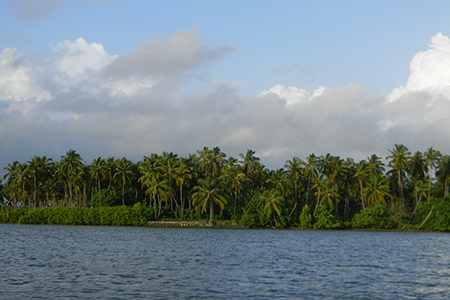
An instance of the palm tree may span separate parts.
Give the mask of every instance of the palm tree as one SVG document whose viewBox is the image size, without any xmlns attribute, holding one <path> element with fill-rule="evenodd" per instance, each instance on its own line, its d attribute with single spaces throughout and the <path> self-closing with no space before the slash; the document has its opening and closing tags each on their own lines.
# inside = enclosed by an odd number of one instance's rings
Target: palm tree
<svg viewBox="0 0 450 300">
<path fill-rule="evenodd" d="M 180 192 L 180 217 L 181 221 L 183 220 L 184 212 L 184 208 L 183 189 L 183 185 L 187 184 L 187 183 L 191 178 L 192 180 L 192 175 L 187 164 L 183 162 L 181 162 L 178 167 L 175 173 L 175 178 L 176 182 L 179 186 Z"/>
<path fill-rule="evenodd" d="M 379 157 L 375 154 L 373 154 L 369 157 L 367 157 L 367 164 L 366 164 L 371 174 L 379 175 L 383 174 L 384 170 L 385 170 L 384 165 L 385 164 L 381 161 L 381 157 Z"/>
<path fill-rule="evenodd" d="M 227 203 L 227 198 L 220 187 L 219 187 L 217 179 L 207 175 L 206 179 L 199 179 L 199 185 L 194 188 L 194 194 L 192 195 L 193 203 L 196 209 L 202 208 L 202 211 L 206 212 L 207 207 L 209 206 L 210 212 L 210 223 L 212 223 L 214 215 L 214 204 L 219 205 L 222 210 Z"/>
<path fill-rule="evenodd" d="M 379 175 L 371 174 L 371 175 L 366 182 L 366 185 L 364 189 L 364 195 L 368 205 L 375 205 L 385 203 L 385 198 L 390 196 L 390 191 L 389 186 L 385 179 Z"/>
<path fill-rule="evenodd" d="M 121 183 L 122 187 L 122 205 L 125 205 L 124 202 L 125 184 L 130 183 L 133 178 L 134 180 L 134 174 L 132 164 L 133 166 L 132 162 L 123 157 L 121 160 L 117 160 L 116 163 L 116 171 L 113 177 L 113 180 L 118 183 Z"/>
<path fill-rule="evenodd" d="M 95 159 L 94 159 L 92 163 L 89 167 L 89 174 L 92 179 L 97 181 L 97 189 L 99 197 L 100 202 L 98 203 L 101 203 L 101 180 L 104 179 L 107 175 L 107 170 L 105 162 L 105 160 L 100 157 L 99 157 Z"/>
<path fill-rule="evenodd" d="M 249 179 L 253 178 L 251 176 L 256 167 L 259 163 L 260 159 L 254 155 L 255 151 L 248 149 L 245 155 L 242 153 L 239 154 L 241 160 L 237 161 L 241 164 L 242 168 L 242 172 L 247 175 L 245 176 Z M 250 181 L 248 181 L 247 184 L 247 188 L 249 188 Z"/>
<path fill-rule="evenodd" d="M 386 157 L 389 161 L 389 165 L 393 170 L 397 172 L 398 179 L 399 193 L 399 197 L 402 201 L 403 210 L 405 208 L 405 204 L 404 200 L 403 191 L 402 179 L 405 171 L 409 166 L 408 160 L 411 153 L 409 152 L 407 147 L 402 144 L 395 144 L 393 149 L 388 151 L 392 154 Z"/>
<path fill-rule="evenodd" d="M 409 172 L 413 186 L 414 202 L 414 206 L 417 202 L 417 193 L 415 192 L 417 183 L 420 180 L 424 180 L 425 174 L 427 171 L 427 167 L 424 156 L 420 151 L 416 151 L 411 157 L 409 161 Z"/>
<path fill-rule="evenodd" d="M 319 205 L 322 194 L 322 192 L 325 188 L 327 183 L 327 181 L 324 177 L 323 174 L 319 174 L 319 175 L 313 178 L 312 180 L 312 184 L 313 184 L 311 188 L 317 192 L 313 193 L 317 196 L 317 200 L 313 214 L 314 216 L 316 212 Z"/>
<path fill-rule="evenodd" d="M 82 164 L 83 166 L 81 156 L 72 149 L 67 152 L 65 156 L 62 156 L 59 165 L 59 170 L 61 175 L 68 181 L 69 195 L 69 205 L 72 205 L 72 186 L 74 178 L 76 175 L 76 170 L 81 168 Z"/>
<path fill-rule="evenodd" d="M 303 163 L 304 165 L 303 172 L 303 176 L 308 179 L 307 180 L 306 198 L 306 202 L 309 203 L 309 193 L 311 181 L 317 174 L 320 163 L 320 159 L 314 155 L 314 153 L 309 155 Z"/>
<path fill-rule="evenodd" d="M 169 189 L 169 194 L 171 210 L 173 211 L 173 202 L 175 202 L 175 215 L 177 219 L 177 212 L 179 208 L 176 200 L 172 191 L 172 182 L 174 178 L 174 176 L 177 171 L 179 163 L 178 159 L 176 154 L 164 152 L 161 158 L 160 159 L 160 168 L 167 180 Z"/>
<path fill-rule="evenodd" d="M 20 164 L 18 161 L 14 161 L 12 165 L 8 164 L 4 169 L 6 173 L 3 178 L 4 179 L 8 179 L 6 183 L 11 197 L 13 198 L 14 208 L 18 208 L 17 202 L 17 198 L 19 193 L 19 189 L 17 185 L 17 178 L 20 176 L 19 172 Z"/>
<path fill-rule="evenodd" d="M 297 157 L 293 157 L 292 160 L 287 160 L 284 167 L 287 171 L 289 175 L 289 177 L 294 183 L 294 198 L 295 204 L 293 210 L 294 211 L 298 205 L 298 184 L 301 178 L 302 167 L 303 163 L 301 159 Z M 302 207 L 302 205 L 299 206 Z"/>
<path fill-rule="evenodd" d="M 241 172 L 237 166 L 229 164 L 219 179 L 223 182 L 223 186 L 227 187 L 230 194 L 233 193 L 234 195 L 234 199 L 233 212 L 232 219 L 236 219 L 236 209 L 239 191 L 240 192 L 243 188 L 242 184 L 248 180 L 243 172 Z"/>
<path fill-rule="evenodd" d="M 336 185 L 332 184 L 332 181 L 328 180 L 327 180 L 324 187 L 322 195 L 322 199 L 320 200 L 320 204 L 325 205 L 328 209 L 333 210 L 334 208 L 333 200 L 335 200 L 336 204 L 336 208 L 339 201 L 339 197 L 338 188 Z"/>
<path fill-rule="evenodd" d="M 166 179 L 160 179 L 161 175 L 157 175 L 150 178 L 145 184 L 148 188 L 145 193 L 149 196 L 149 212 L 151 212 L 152 200 L 155 204 L 155 219 L 159 219 L 160 213 L 161 213 L 162 201 L 163 199 L 167 200 L 168 183 Z"/>
<path fill-rule="evenodd" d="M 281 216 L 282 208 L 284 205 L 284 197 L 281 192 L 277 189 L 273 188 L 275 189 L 271 189 L 268 195 L 261 195 L 261 199 L 266 203 L 264 207 L 264 212 L 266 213 L 267 217 L 273 216 L 274 224 L 275 226 L 276 222 L 276 220 L 275 211 L 278 216 Z"/>
<path fill-rule="evenodd" d="M 441 156 L 442 156 L 440 152 L 433 149 L 433 147 L 430 147 L 425 153 L 426 164 L 428 168 L 429 174 L 429 182 L 428 195 L 428 199 L 430 196 L 432 179 L 432 170 L 435 169 L 435 168 L 438 163 Z"/>
<path fill-rule="evenodd" d="M 359 183 L 360 189 L 361 205 L 362 203 L 363 210 L 365 210 L 365 201 L 363 191 L 363 184 L 369 173 L 368 168 L 366 163 L 363 159 L 361 162 L 357 164 L 353 177 L 357 179 Z"/>
<path fill-rule="evenodd" d="M 277 189 L 285 196 L 287 196 L 290 192 L 290 183 L 286 175 L 286 171 L 283 170 L 285 169 L 278 169 L 278 170 L 270 172 L 270 173 L 266 181 L 267 185 L 269 189 Z"/>
<path fill-rule="evenodd" d="M 444 197 L 445 197 L 449 194 L 448 184 L 450 177 L 450 157 L 449 155 L 445 155 L 440 162 L 436 174 L 439 180 L 443 183 L 444 183 Z"/>
<path fill-rule="evenodd" d="M 34 184 L 33 187 L 33 206 L 35 209 L 37 200 L 36 198 L 37 182 L 39 173 L 41 172 L 42 164 L 41 158 L 35 155 L 30 161 L 27 161 L 27 172 L 32 175 Z"/>
<path fill-rule="evenodd" d="M 105 163 L 105 167 L 107 171 L 108 184 L 108 188 L 110 188 L 113 180 L 113 177 L 115 173 L 116 165 L 116 161 L 114 157 L 110 157 L 106 159 Z"/>
</svg>

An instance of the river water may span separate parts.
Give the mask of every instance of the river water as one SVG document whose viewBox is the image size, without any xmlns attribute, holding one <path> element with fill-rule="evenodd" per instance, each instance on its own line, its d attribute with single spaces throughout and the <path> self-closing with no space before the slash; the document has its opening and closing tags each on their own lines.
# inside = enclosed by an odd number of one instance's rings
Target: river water
<svg viewBox="0 0 450 300">
<path fill-rule="evenodd" d="M 408 232 L 284 230 L 202 229 L 35 225 L 0 224 L 0 299 L 246 299 L 450 299 L 450 235 L 445 233 Z"/>
</svg>

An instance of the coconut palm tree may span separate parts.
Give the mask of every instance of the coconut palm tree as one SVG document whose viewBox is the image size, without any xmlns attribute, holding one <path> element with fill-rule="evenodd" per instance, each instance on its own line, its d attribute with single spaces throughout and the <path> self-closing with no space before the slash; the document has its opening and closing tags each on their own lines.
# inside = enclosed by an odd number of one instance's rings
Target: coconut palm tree
<svg viewBox="0 0 450 300">
<path fill-rule="evenodd" d="M 241 166 L 242 168 L 242 172 L 247 175 L 246 176 L 249 180 L 247 183 L 247 188 L 249 188 L 250 182 L 252 178 L 252 174 L 257 166 L 258 165 L 259 165 L 260 158 L 256 157 L 255 155 L 255 151 L 248 149 L 245 155 L 241 152 L 239 155 L 241 159 L 237 162 L 242 165 Z"/>
<path fill-rule="evenodd" d="M 314 216 L 316 212 L 321 200 L 322 192 L 326 187 L 327 183 L 327 181 L 324 177 L 323 174 L 319 173 L 317 176 L 312 179 L 312 185 L 311 189 L 317 191 L 313 194 L 317 196 L 317 200 L 313 214 Z"/>
<path fill-rule="evenodd" d="M 116 163 L 116 171 L 113 177 L 113 179 L 116 183 L 120 183 L 122 186 L 122 205 L 125 205 L 124 200 L 125 189 L 125 185 L 131 183 L 131 180 L 134 179 L 133 165 L 132 162 L 123 157 L 121 160 L 117 160 Z"/>
<path fill-rule="evenodd" d="M 303 168 L 303 176 L 308 179 L 307 180 L 306 199 L 306 203 L 309 203 L 309 193 L 311 181 L 317 174 L 320 166 L 320 158 L 315 156 L 315 154 L 314 153 L 309 155 L 303 163 L 304 167 Z"/>
<path fill-rule="evenodd" d="M 445 155 L 441 160 L 438 165 L 438 169 L 436 172 L 436 176 L 438 177 L 439 181 L 443 183 L 444 185 L 444 197 L 448 196 L 449 191 L 448 184 L 448 183 L 450 179 L 450 157 L 449 155 Z"/>
<path fill-rule="evenodd" d="M 261 199 L 266 203 L 264 207 L 264 214 L 265 212 L 267 217 L 273 216 L 274 224 L 275 226 L 276 222 L 276 218 L 275 213 L 279 216 L 281 216 L 282 210 L 283 205 L 284 207 L 284 201 L 285 201 L 284 197 L 279 189 L 273 188 L 270 191 L 267 196 L 266 194 L 261 195 Z"/>
<path fill-rule="evenodd" d="M 426 164 L 429 172 L 429 183 L 428 194 L 428 198 L 430 197 L 432 178 L 432 172 L 435 168 L 439 162 L 439 161 L 442 156 L 440 152 L 436 150 L 433 149 L 433 147 L 430 147 L 425 153 Z"/>
<path fill-rule="evenodd" d="M 297 210 L 296 209 L 298 205 L 298 184 L 301 179 L 302 175 L 302 169 L 303 163 L 301 159 L 297 157 L 293 157 L 291 160 L 287 160 L 284 167 L 287 171 L 289 175 L 289 178 L 293 181 L 294 185 L 294 198 L 295 204 L 293 210 Z M 302 205 L 298 206 L 302 208 Z"/>
<path fill-rule="evenodd" d="M 12 165 L 8 164 L 4 169 L 6 173 L 3 178 L 4 179 L 8 180 L 6 182 L 7 190 L 12 198 L 14 204 L 14 208 L 18 207 L 17 203 L 17 199 L 19 195 L 19 189 L 20 189 L 17 184 L 17 179 L 20 175 L 19 171 L 20 165 L 19 161 L 14 161 Z"/>
<path fill-rule="evenodd" d="M 409 167 L 408 171 L 412 182 L 413 183 L 414 205 L 418 204 L 417 203 L 417 193 L 415 192 L 418 180 L 424 180 L 425 178 L 425 174 L 427 171 L 427 167 L 424 155 L 419 151 L 416 151 L 411 157 L 409 161 Z"/>
<path fill-rule="evenodd" d="M 184 212 L 184 207 L 185 205 L 183 197 L 183 185 L 186 185 L 191 178 L 192 180 L 192 175 L 187 164 L 183 162 L 181 162 L 177 168 L 174 175 L 175 175 L 175 180 L 179 187 L 180 195 L 180 219 L 183 220 Z"/>
<path fill-rule="evenodd" d="M 371 174 L 366 182 L 364 190 L 364 195 L 368 205 L 375 205 L 385 203 L 385 198 L 390 196 L 390 189 L 388 184 L 385 178 L 380 175 Z"/>
<path fill-rule="evenodd" d="M 409 165 L 408 161 L 411 154 L 406 146 L 402 144 L 395 144 L 393 150 L 389 149 L 390 155 L 385 159 L 389 160 L 389 165 L 393 170 L 397 172 L 398 179 L 399 193 L 399 197 L 402 201 L 403 210 L 405 207 L 405 203 L 403 193 L 403 185 L 402 183 L 405 176 L 404 172 L 408 169 Z"/>
<path fill-rule="evenodd" d="M 375 154 L 373 154 L 369 157 L 367 157 L 367 162 L 366 164 L 368 169 L 371 174 L 380 175 L 382 175 L 385 170 L 384 165 L 385 164 L 381 161 L 381 157 L 379 157 Z"/>
<path fill-rule="evenodd" d="M 67 180 L 67 184 L 69 189 L 69 206 L 72 206 L 72 196 L 73 181 L 76 174 L 76 170 L 80 168 L 83 165 L 81 156 L 72 149 L 67 151 L 65 156 L 62 156 L 59 164 L 59 168 L 60 176 Z"/>
<path fill-rule="evenodd" d="M 356 165 L 356 169 L 355 169 L 353 177 L 356 178 L 359 184 L 360 188 L 360 198 L 363 209 L 364 211 L 365 209 L 365 202 L 363 190 L 364 189 L 363 185 L 365 180 L 368 176 L 369 172 L 369 170 L 365 161 L 363 159 L 361 162 Z"/>
<path fill-rule="evenodd" d="M 105 162 L 105 160 L 100 157 L 94 159 L 92 163 L 89 167 L 89 174 L 91 178 L 92 179 L 97 181 L 97 189 L 99 197 L 99 203 L 101 203 L 101 180 L 107 177 L 107 170 Z"/>
<path fill-rule="evenodd" d="M 168 181 L 159 174 L 150 178 L 145 184 L 148 188 L 145 193 L 149 196 L 149 212 L 151 212 L 152 202 L 155 203 L 155 219 L 159 219 L 160 213 L 161 215 L 162 200 L 167 201 L 168 189 Z"/>
<path fill-rule="evenodd" d="M 210 218 L 209 222 L 212 223 L 214 216 L 214 204 L 218 205 L 222 210 L 228 202 L 226 197 L 218 183 L 217 179 L 210 176 L 208 176 L 204 179 L 199 179 L 199 185 L 194 188 L 194 192 L 192 196 L 194 206 L 197 209 L 201 208 L 205 213 L 209 206 L 210 214 Z"/>
</svg>

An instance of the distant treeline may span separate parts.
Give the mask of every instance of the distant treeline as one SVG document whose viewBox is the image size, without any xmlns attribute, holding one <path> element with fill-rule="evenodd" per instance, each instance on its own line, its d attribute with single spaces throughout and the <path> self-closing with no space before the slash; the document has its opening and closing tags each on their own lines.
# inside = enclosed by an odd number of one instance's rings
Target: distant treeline
<svg viewBox="0 0 450 300">
<path fill-rule="evenodd" d="M 422 229 L 447 230 L 450 223 L 448 188 L 450 173 L 450 157 L 430 148 L 425 152 L 410 152 L 406 146 L 397 143 L 386 158 L 388 165 L 384 164 L 381 157 L 374 154 L 359 162 L 355 162 L 352 158 L 343 159 L 329 154 L 318 156 L 311 154 L 303 160 L 297 157 L 287 160 L 282 168 L 271 170 L 262 165 L 252 149 L 240 154 L 238 158 L 228 157 L 217 147 L 211 148 L 205 147 L 194 155 L 184 158 L 173 153 L 151 154 L 135 164 L 126 158 L 118 159 L 111 157 L 94 159 L 91 164 L 86 164 L 75 150 L 70 150 L 56 162 L 50 158 L 34 156 L 31 160 L 21 163 L 16 161 L 4 168 L 6 172 L 1 185 L 1 204 L 0 221 L 5 222 L 42 224 L 142 225 L 151 220 L 183 220 L 236 221 L 249 226 L 264 227 L 363 228 L 417 228 L 427 219 Z"/>
</svg>

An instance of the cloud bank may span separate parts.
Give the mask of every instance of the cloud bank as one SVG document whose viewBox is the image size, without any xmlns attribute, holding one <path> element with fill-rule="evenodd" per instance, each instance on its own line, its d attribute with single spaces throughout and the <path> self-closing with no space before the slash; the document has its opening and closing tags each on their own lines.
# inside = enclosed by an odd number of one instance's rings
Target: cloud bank
<svg viewBox="0 0 450 300">
<path fill-rule="evenodd" d="M 121 56 L 110 54 L 100 44 L 79 39 L 61 42 L 54 46 L 52 56 L 45 62 L 34 61 L 16 49 L 5 48 L 0 53 L 0 165 L 5 166 L 15 160 L 26 161 L 34 155 L 46 155 L 58 160 L 68 149 L 76 149 L 89 164 L 97 156 L 125 157 L 138 161 L 145 155 L 170 151 L 185 156 L 202 148 L 218 146 L 229 155 L 235 156 L 252 148 L 269 168 L 282 167 L 287 159 L 297 156 L 304 158 L 311 153 L 337 155 L 362 159 L 374 153 L 384 156 L 395 143 L 403 143 L 413 150 L 424 150 L 431 146 L 450 155 L 450 143 L 447 137 L 450 108 L 449 90 L 450 84 L 450 40 L 440 33 L 432 38 L 429 50 L 417 53 L 411 61 L 411 73 L 404 86 L 398 87 L 389 94 L 369 95 L 363 86 L 353 83 L 337 88 L 320 87 L 311 92 L 299 87 L 277 85 L 254 96 L 242 97 L 237 84 L 227 84 L 232 78 L 208 80 L 208 76 L 201 76 L 210 64 L 222 60 L 235 50 L 231 45 L 210 46 L 197 27 L 187 31 L 173 33 L 168 40 L 153 36 L 131 52 Z M 201 89 L 184 89 L 194 79 L 200 81 Z"/>
</svg>

